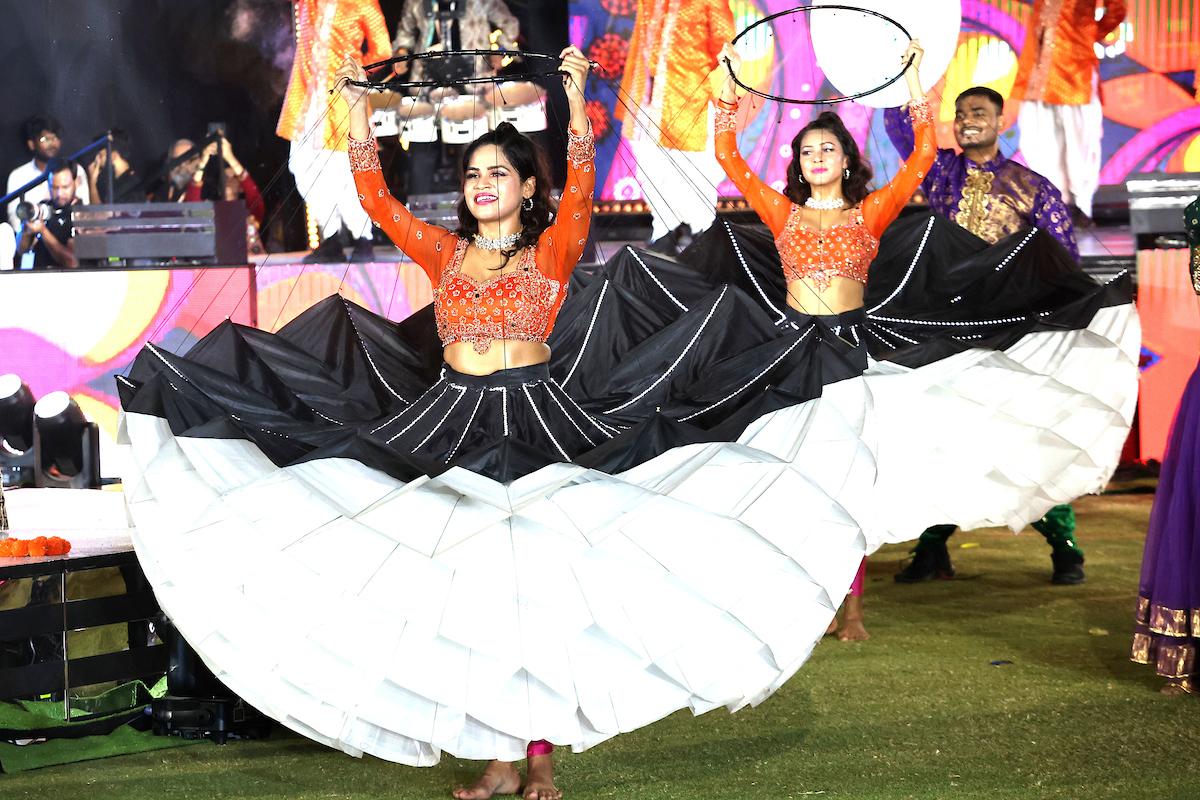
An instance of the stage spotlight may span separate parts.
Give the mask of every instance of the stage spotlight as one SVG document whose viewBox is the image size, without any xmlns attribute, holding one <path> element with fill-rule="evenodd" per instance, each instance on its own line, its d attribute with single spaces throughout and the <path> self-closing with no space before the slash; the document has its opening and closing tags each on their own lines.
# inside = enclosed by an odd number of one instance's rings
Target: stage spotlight
<svg viewBox="0 0 1200 800">
<path fill-rule="evenodd" d="M 0 484 L 6 487 L 34 484 L 34 430 L 33 417 L 34 399 L 31 391 L 18 375 L 11 373 L 0 375 Z"/>
<path fill-rule="evenodd" d="M 75 488 L 96 488 L 100 487 L 99 466 L 99 427 L 87 421 L 79 407 L 66 392 L 56 391 L 41 397 L 34 406 L 36 486 Z"/>
</svg>

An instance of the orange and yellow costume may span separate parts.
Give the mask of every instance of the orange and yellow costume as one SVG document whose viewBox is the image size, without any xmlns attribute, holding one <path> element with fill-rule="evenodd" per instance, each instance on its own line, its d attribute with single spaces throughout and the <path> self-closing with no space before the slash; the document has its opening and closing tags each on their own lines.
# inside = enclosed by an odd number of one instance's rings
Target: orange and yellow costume
<svg viewBox="0 0 1200 800">
<path fill-rule="evenodd" d="M 359 204 L 349 168 L 346 139 L 349 128 L 349 110 L 340 99 L 329 94 L 336 72 L 347 53 L 362 58 L 368 63 L 390 57 L 392 52 L 384 17 L 377 0 L 294 0 L 296 48 L 291 76 L 276 134 L 290 141 L 289 168 L 313 218 L 319 226 L 324 244 L 316 257 L 339 261 L 343 258 L 336 238 L 344 224 L 367 252 L 369 244 L 370 220 Z"/>
<path fill-rule="evenodd" d="M 1018 123 L 1021 131 L 1021 150 L 1029 167 L 1058 187 L 1066 203 L 1073 204 L 1085 215 L 1092 214 L 1092 199 L 1099 183 L 1103 123 L 1103 111 L 1098 91 L 1096 45 L 1117 29 L 1126 14 L 1126 0 L 1103 0 L 1103 18 L 1096 20 L 1097 0 L 1036 0 L 1011 97 L 1021 101 Z"/>
<path fill-rule="evenodd" d="M 660 144 L 668 149 L 698 151 L 705 148 L 707 136 L 706 124 L 709 103 L 715 96 L 708 84 L 709 76 L 717 66 L 717 57 L 723 45 L 736 34 L 728 0 L 639 0 L 634 32 L 631 40 L 621 87 L 622 94 L 640 107 L 659 111 Z M 627 120 L 626 108 L 618 103 L 616 115 L 619 120 Z"/>
<path fill-rule="evenodd" d="M 290 141 L 298 140 L 323 116 L 320 150 L 345 150 L 348 125 L 348 111 L 344 104 L 327 94 L 335 73 L 346 54 L 361 55 L 364 39 L 367 47 L 363 60 L 370 63 L 391 57 L 392 50 L 385 20 L 377 0 L 296 0 L 293 4 L 296 46 L 294 63 L 277 128 L 277 136 Z"/>
<path fill-rule="evenodd" d="M 714 219 L 721 172 L 712 155 L 712 133 L 709 104 L 715 97 L 710 79 L 717 67 L 720 50 L 735 34 L 729 0 L 639 0 L 634 31 L 629 48 L 616 117 L 624 122 L 622 133 L 629 143 L 636 165 L 638 183 L 653 215 L 653 240 L 687 225 L 694 234 L 710 226 Z"/>
<path fill-rule="evenodd" d="M 1085 105 L 1093 98 L 1093 81 L 1098 65 L 1094 44 L 1101 42 L 1119 26 L 1126 13 L 1126 0 L 1103 0 L 1104 14 L 1100 20 L 1096 19 L 1097 0 L 1040 0 L 1035 4 L 1011 95 L 1013 99 L 1065 105 Z"/>
</svg>

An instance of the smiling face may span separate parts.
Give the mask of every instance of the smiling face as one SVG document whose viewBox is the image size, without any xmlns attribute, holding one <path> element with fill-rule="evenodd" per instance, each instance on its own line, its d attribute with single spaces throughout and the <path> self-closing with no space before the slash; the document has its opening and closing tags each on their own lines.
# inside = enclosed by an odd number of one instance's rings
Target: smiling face
<svg viewBox="0 0 1200 800">
<path fill-rule="evenodd" d="M 844 171 L 849 165 L 849 160 L 836 136 L 829 130 L 815 129 L 805 134 L 801 141 L 798 157 L 800 162 L 801 172 L 806 182 L 815 187 L 823 186 L 842 182 Z"/>
<path fill-rule="evenodd" d="M 1000 111 L 990 99 L 979 95 L 971 95 L 960 98 L 956 103 L 954 130 L 956 141 L 963 150 L 989 151 L 997 147 L 998 133 L 1000 122 Z"/>
<path fill-rule="evenodd" d="M 534 194 L 536 179 L 532 176 L 523 181 L 500 147 L 493 145 L 482 145 L 473 152 L 465 172 L 463 191 L 468 209 L 480 224 L 482 233 L 493 236 L 494 227 L 484 231 L 482 226 L 489 223 L 507 223 L 500 226 L 506 229 L 512 226 L 514 232 L 520 229 L 519 215 L 522 201 Z"/>
</svg>

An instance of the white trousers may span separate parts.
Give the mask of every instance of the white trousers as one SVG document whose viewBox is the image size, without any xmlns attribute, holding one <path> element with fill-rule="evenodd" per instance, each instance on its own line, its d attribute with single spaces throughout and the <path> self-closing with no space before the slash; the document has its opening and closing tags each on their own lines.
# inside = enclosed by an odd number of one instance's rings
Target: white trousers
<svg viewBox="0 0 1200 800">
<path fill-rule="evenodd" d="M 1092 100 L 1086 105 L 1070 105 L 1050 104 L 1039 101 L 1023 101 L 1020 106 L 1018 121 L 1020 129 L 1020 149 L 1029 167 L 1045 177 L 1061 190 L 1065 203 L 1074 203 L 1085 214 L 1091 217 L 1093 196 L 1098 187 L 1101 162 L 1101 143 L 1103 131 L 1103 109 L 1098 97 L 1094 92 Z"/>
<path fill-rule="evenodd" d="M 663 148 L 650 131 L 658 131 L 652 127 L 629 142 L 636 162 L 636 176 L 653 218 L 652 240 L 660 238 L 683 223 L 687 223 L 695 235 L 713 224 L 718 195 L 717 186 L 725 177 L 714 152 L 711 111 L 707 122 L 708 134 L 704 149 L 700 151 L 685 151 Z"/>
<path fill-rule="evenodd" d="M 289 168 L 294 176 L 298 188 L 320 228 L 323 240 L 337 235 L 343 223 L 354 238 L 370 237 L 370 219 L 360 204 L 346 152 L 312 148 L 311 144 L 302 144 L 293 140 L 289 156 Z"/>
</svg>

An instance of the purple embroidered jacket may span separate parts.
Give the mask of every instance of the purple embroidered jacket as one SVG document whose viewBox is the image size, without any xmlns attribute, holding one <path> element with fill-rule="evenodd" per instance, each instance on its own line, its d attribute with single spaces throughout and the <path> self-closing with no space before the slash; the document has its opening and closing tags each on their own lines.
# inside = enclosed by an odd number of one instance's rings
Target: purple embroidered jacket
<svg viewBox="0 0 1200 800">
<path fill-rule="evenodd" d="M 938 149 L 935 160 L 922 185 L 931 208 L 988 242 L 993 243 L 1023 228 L 1037 226 L 1051 234 L 1078 260 L 1079 254 L 1070 213 L 1063 202 L 1059 191 L 1047 178 L 1001 155 L 983 164 L 976 164 L 964 155 L 949 149 Z M 885 110 L 885 125 L 889 138 L 903 159 L 913 150 L 912 129 L 905 112 L 900 107 Z"/>
</svg>

